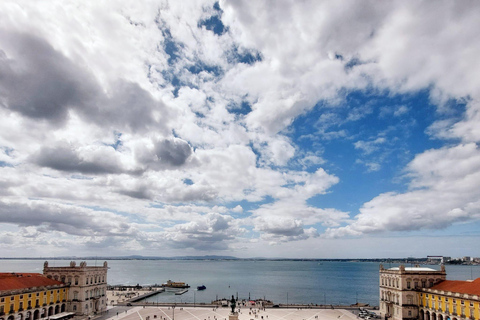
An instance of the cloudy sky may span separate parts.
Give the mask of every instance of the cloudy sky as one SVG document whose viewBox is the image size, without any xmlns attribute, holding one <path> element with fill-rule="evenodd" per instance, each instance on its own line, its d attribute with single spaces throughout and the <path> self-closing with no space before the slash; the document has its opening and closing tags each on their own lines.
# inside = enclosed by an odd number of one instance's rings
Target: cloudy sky
<svg viewBox="0 0 480 320">
<path fill-rule="evenodd" d="M 0 8 L 0 256 L 125 255 L 134 254 L 164 256 L 217 254 L 247 257 L 365 258 L 439 255 L 480 257 L 480 32 L 480 4 L 475 1 L 237 1 L 194 0 L 190 1 L 63 1 L 2 0 Z"/>
</svg>

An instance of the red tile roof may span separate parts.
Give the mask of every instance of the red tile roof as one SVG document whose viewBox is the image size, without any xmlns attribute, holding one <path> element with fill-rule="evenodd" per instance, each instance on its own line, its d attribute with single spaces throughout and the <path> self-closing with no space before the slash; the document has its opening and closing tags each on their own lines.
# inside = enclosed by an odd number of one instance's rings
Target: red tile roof
<svg viewBox="0 0 480 320">
<path fill-rule="evenodd" d="M 428 289 L 436 290 L 440 290 L 452 292 L 457 293 L 464 293 L 474 295 L 480 295 L 480 278 L 478 278 L 473 281 L 461 281 L 447 280 L 443 281 L 436 285 Z"/>
<path fill-rule="evenodd" d="M 62 282 L 52 279 L 47 278 L 41 274 L 35 273 L 0 273 L 0 292 L 3 291 L 26 289 L 36 287 L 40 287 L 60 285 L 64 285 Z"/>
</svg>

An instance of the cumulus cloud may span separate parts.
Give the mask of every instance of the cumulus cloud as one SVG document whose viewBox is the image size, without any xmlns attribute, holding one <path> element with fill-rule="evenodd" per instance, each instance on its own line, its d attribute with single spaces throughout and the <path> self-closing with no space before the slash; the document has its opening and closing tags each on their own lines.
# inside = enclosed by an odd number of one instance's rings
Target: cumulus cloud
<svg viewBox="0 0 480 320">
<path fill-rule="evenodd" d="M 215 213 L 210 213 L 193 221 L 183 224 L 179 224 L 166 230 L 163 236 L 168 245 L 177 248 L 192 248 L 198 250 L 227 250 L 231 242 L 245 230 L 239 227 L 232 217 Z"/>
<path fill-rule="evenodd" d="M 115 150 L 109 146 L 91 146 L 84 148 L 75 149 L 71 146 L 65 144 L 52 147 L 43 146 L 38 152 L 32 156 L 33 160 L 37 165 L 51 168 L 57 170 L 69 172 L 77 172 L 87 174 L 91 174 L 120 173 L 124 171 L 118 155 L 115 154 Z"/>
<path fill-rule="evenodd" d="M 473 221 L 480 219 L 479 209 L 480 204 L 476 190 L 480 187 L 480 149 L 474 144 L 466 144 L 453 147 L 427 151 L 417 156 L 407 167 L 408 171 L 407 175 L 412 179 L 410 185 L 411 190 L 404 193 L 384 193 L 364 204 L 353 222 L 347 226 L 336 228 L 331 228 L 326 231 L 326 237 L 334 237 L 350 235 L 358 236 L 366 234 L 393 231 L 411 231 L 425 229 L 442 229 L 457 223 Z"/>
<path fill-rule="evenodd" d="M 93 75 L 56 50 L 44 39 L 28 34 L 4 31 L 0 40 L 0 89 L 2 105 L 11 110 L 33 119 L 46 120 L 57 126 L 65 125 L 69 119 L 71 110 L 88 120 L 103 126 L 108 124 L 114 128 L 120 126 L 123 130 L 136 131 L 143 131 L 155 124 L 156 130 L 165 133 L 165 125 L 168 121 L 169 111 L 163 104 L 156 101 L 151 95 L 137 84 L 121 79 L 114 79 L 110 85 L 107 95 Z"/>
<path fill-rule="evenodd" d="M 53 203 L 49 203 L 45 201 L 31 200 L 23 202 L 7 201 L 0 201 L 0 222 L 7 223 L 27 227 L 35 227 L 37 231 L 44 232 L 48 232 L 57 231 L 72 235 L 81 236 L 91 235 L 118 236 L 127 236 L 131 234 L 133 230 L 127 220 L 113 213 L 104 211 L 94 211 L 90 209 L 69 205 Z"/>
<path fill-rule="evenodd" d="M 171 248 L 209 250 L 236 248 L 244 226 L 254 227 L 265 241 L 281 244 L 292 240 L 313 241 L 321 228 L 329 228 L 325 236 L 362 235 L 380 232 L 438 228 L 477 219 L 476 189 L 480 114 L 479 110 L 480 66 L 476 62 L 480 48 L 478 38 L 480 7 L 470 1 L 450 3 L 411 2 L 277 1 L 274 6 L 264 1 L 130 2 L 88 3 L 78 7 L 54 0 L 41 4 L 6 0 L 0 4 L 0 165 L 1 222 L 23 228 L 2 238 L 9 242 L 17 236 L 26 239 L 36 238 L 52 247 L 66 248 L 78 240 L 92 249 L 120 242 L 116 235 L 137 234 L 121 243 L 132 250 L 144 248 L 156 236 L 166 241 Z M 437 139 L 449 139 L 449 146 L 418 153 L 405 170 L 410 189 L 404 193 L 387 190 L 363 205 L 352 222 L 347 211 L 314 205 L 308 200 L 332 192 L 347 172 L 331 153 L 324 152 L 328 144 L 347 143 L 364 157 L 356 162 L 364 164 L 369 171 L 379 171 L 391 139 L 380 133 L 361 135 L 376 110 L 372 105 L 347 99 L 352 92 L 393 96 L 416 93 L 426 89 L 438 116 L 425 133 Z M 403 121 L 422 106 L 398 101 L 380 110 L 380 117 Z M 453 117 L 446 112 L 449 101 L 464 101 L 465 113 Z M 317 131 L 303 132 L 295 120 L 306 117 Z M 45 238 L 46 233 L 60 237 L 56 244 Z M 252 217 L 240 220 L 227 214 L 234 213 Z M 146 221 L 149 226 L 133 227 L 138 220 Z M 87 206 L 106 209 L 102 211 L 89 210 Z"/>
</svg>

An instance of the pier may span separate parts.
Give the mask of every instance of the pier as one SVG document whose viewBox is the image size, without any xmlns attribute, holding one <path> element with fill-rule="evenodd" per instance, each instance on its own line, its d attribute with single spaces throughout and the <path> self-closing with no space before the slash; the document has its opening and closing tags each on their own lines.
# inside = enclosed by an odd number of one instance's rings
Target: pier
<svg viewBox="0 0 480 320">
<path fill-rule="evenodd" d="M 134 303 L 149 297 L 163 292 L 165 291 L 165 288 L 161 288 L 154 291 L 149 292 L 138 296 L 136 296 L 124 302 L 124 304 L 127 303 Z"/>
<path fill-rule="evenodd" d="M 175 295 L 181 295 L 189 291 L 187 290 L 189 289 L 186 289 L 182 290 L 175 292 Z"/>
</svg>

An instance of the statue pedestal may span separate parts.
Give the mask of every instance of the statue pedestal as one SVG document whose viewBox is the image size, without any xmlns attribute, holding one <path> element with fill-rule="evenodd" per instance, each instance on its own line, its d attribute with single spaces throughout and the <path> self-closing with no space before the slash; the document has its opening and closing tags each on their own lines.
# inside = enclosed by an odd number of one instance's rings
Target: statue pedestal
<svg viewBox="0 0 480 320">
<path fill-rule="evenodd" d="M 229 320 L 238 320 L 238 313 L 235 312 L 235 313 L 229 315 Z"/>
</svg>

